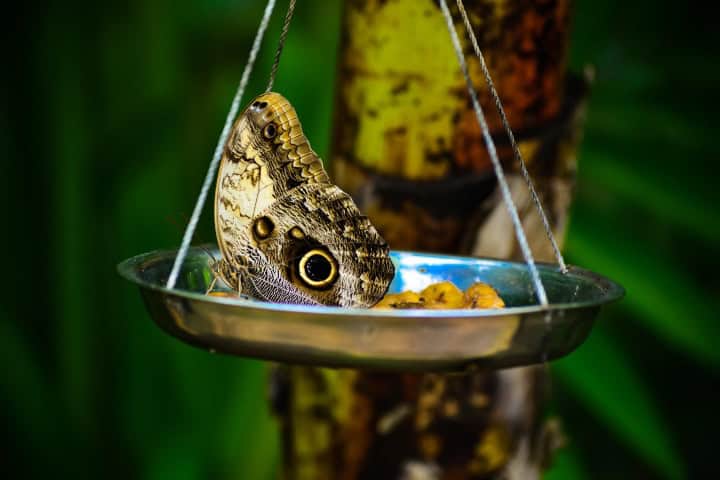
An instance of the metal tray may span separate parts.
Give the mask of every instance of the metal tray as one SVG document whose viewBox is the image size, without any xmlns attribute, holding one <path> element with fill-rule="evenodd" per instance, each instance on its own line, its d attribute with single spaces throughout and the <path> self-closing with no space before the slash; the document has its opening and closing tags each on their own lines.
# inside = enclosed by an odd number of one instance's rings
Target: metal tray
<svg viewBox="0 0 720 480">
<path fill-rule="evenodd" d="M 208 265 L 210 255 L 202 248 L 192 248 L 188 255 L 175 289 L 166 289 L 165 285 L 176 251 L 157 251 L 133 257 L 118 265 L 119 274 L 138 285 L 152 319 L 165 331 L 193 345 L 215 352 L 308 365 L 402 371 L 462 371 L 471 367 L 498 369 L 544 362 L 566 355 L 581 345 L 588 335 L 601 306 L 623 297 L 625 291 L 617 284 L 595 273 L 574 267 L 563 276 L 554 265 L 538 264 L 551 304 L 546 308 L 536 305 L 526 264 L 498 260 L 398 251 L 391 253 L 397 274 L 388 291 L 420 290 L 431 283 L 448 280 L 463 290 L 478 280 L 488 283 L 498 291 L 508 308 L 488 310 L 372 310 L 268 303 L 251 299 L 208 296 L 204 294 L 213 277 Z"/>
</svg>

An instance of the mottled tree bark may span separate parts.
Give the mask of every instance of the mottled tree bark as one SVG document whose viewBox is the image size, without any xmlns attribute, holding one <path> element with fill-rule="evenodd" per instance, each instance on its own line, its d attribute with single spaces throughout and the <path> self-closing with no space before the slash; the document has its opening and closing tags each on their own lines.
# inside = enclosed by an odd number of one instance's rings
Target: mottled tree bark
<svg viewBox="0 0 720 480">
<path fill-rule="evenodd" d="M 344 11 L 331 162 L 333 180 L 353 195 L 394 249 L 428 250 L 506 258 L 519 257 L 511 223 L 497 192 L 496 181 L 439 7 L 433 0 L 347 0 Z M 542 366 L 499 371 L 475 371 L 454 375 L 394 374 L 295 367 L 280 371 L 282 389 L 276 399 L 283 426 L 284 474 L 287 479 L 470 478 L 535 478 L 539 475 L 555 438 L 539 420 L 545 375 Z M 549 215 L 555 234 L 562 240 L 574 182 L 576 148 L 586 82 L 566 74 L 570 0 L 466 0 L 467 9 L 521 149 Z M 456 17 L 469 64 L 532 247 L 538 259 L 552 261 L 552 251 L 514 161 L 460 20 Z"/>
</svg>

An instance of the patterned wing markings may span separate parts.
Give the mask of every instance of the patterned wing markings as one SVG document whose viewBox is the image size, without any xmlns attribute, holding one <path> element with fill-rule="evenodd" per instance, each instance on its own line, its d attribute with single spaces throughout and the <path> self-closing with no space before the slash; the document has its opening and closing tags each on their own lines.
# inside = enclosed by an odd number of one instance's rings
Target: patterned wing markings
<svg viewBox="0 0 720 480">
<path fill-rule="evenodd" d="M 277 93 L 266 93 L 256 98 L 237 120 L 227 143 L 218 174 L 215 199 L 215 228 L 222 259 L 214 270 L 234 290 L 265 300 L 286 303 L 319 304 L 359 307 L 371 306 L 383 296 L 394 274 L 388 246 L 367 218 L 361 214 L 351 197 L 330 182 L 321 161 L 309 145 L 294 109 L 286 99 Z"/>
</svg>

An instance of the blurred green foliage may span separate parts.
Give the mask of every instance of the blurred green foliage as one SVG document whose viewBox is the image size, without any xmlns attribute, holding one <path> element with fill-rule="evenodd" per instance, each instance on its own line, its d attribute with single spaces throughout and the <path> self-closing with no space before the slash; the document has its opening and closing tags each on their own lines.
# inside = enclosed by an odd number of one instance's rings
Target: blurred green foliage
<svg viewBox="0 0 720 480">
<path fill-rule="evenodd" d="M 12 6 L 3 33 L 2 112 L 0 130 L 4 206 L 9 221 L 2 239 L 7 265 L 0 315 L 0 414 L 5 433 L 4 470 L 26 477 L 61 476 L 116 478 L 274 478 L 279 457 L 278 437 L 265 400 L 265 372 L 260 362 L 206 354 L 164 335 L 148 318 L 137 292 L 115 274 L 115 263 L 136 253 L 177 246 L 248 52 L 264 1 L 174 1 L 162 0 L 92 2 L 74 0 Z M 561 415 L 570 439 L 547 478 L 696 478 L 713 468 L 720 399 L 719 301 L 720 203 L 713 163 L 719 158 L 716 92 L 720 69 L 714 19 L 699 2 L 581 1 L 576 2 L 571 64 L 576 70 L 593 63 L 597 72 L 580 159 L 578 192 L 566 248 L 571 261 L 619 280 L 628 290 L 627 300 L 605 311 L 587 343 L 578 352 L 553 364 L 552 412 Z M 300 1 L 275 87 L 292 99 L 318 152 L 327 152 L 339 27 L 339 1 Z M 283 13 L 276 13 L 248 92 L 262 91 Z M 205 216 L 195 241 L 213 240 L 210 215 Z"/>
</svg>

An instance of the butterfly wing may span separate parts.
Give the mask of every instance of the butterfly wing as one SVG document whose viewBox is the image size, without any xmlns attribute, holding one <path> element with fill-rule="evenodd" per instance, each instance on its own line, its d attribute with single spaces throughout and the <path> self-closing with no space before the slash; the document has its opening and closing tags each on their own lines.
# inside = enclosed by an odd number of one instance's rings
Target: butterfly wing
<svg viewBox="0 0 720 480">
<path fill-rule="evenodd" d="M 330 182 L 319 158 L 312 149 L 303 132 L 295 110 L 283 96 L 270 92 L 257 97 L 238 119 L 227 142 L 218 175 L 215 199 L 215 226 L 219 246 L 223 256 L 218 271 L 231 288 L 268 300 L 295 303 L 316 303 L 350 306 L 370 306 L 384 294 L 394 273 L 387 246 L 367 218 L 363 217 L 350 197 Z"/>
<path fill-rule="evenodd" d="M 307 183 L 323 183 L 329 181 L 320 159 L 312 150 L 303 132 L 294 109 L 284 97 L 272 92 L 258 96 L 238 118 L 226 143 L 217 177 L 215 197 L 215 227 L 218 244 L 224 259 L 233 267 L 242 268 L 233 260 L 253 238 L 248 236 L 249 227 L 257 212 L 265 210 L 274 202 L 297 186 Z"/>
<path fill-rule="evenodd" d="M 285 195 L 260 216 L 274 225 L 273 232 L 267 238 L 258 240 L 257 248 L 271 264 L 280 266 L 285 278 L 292 283 L 299 292 L 323 304 L 350 307 L 369 307 L 378 301 L 386 291 L 394 275 L 394 268 L 389 257 L 389 247 L 366 217 L 361 214 L 351 197 L 333 184 L 309 183 L 296 188 L 296 195 Z"/>
</svg>

